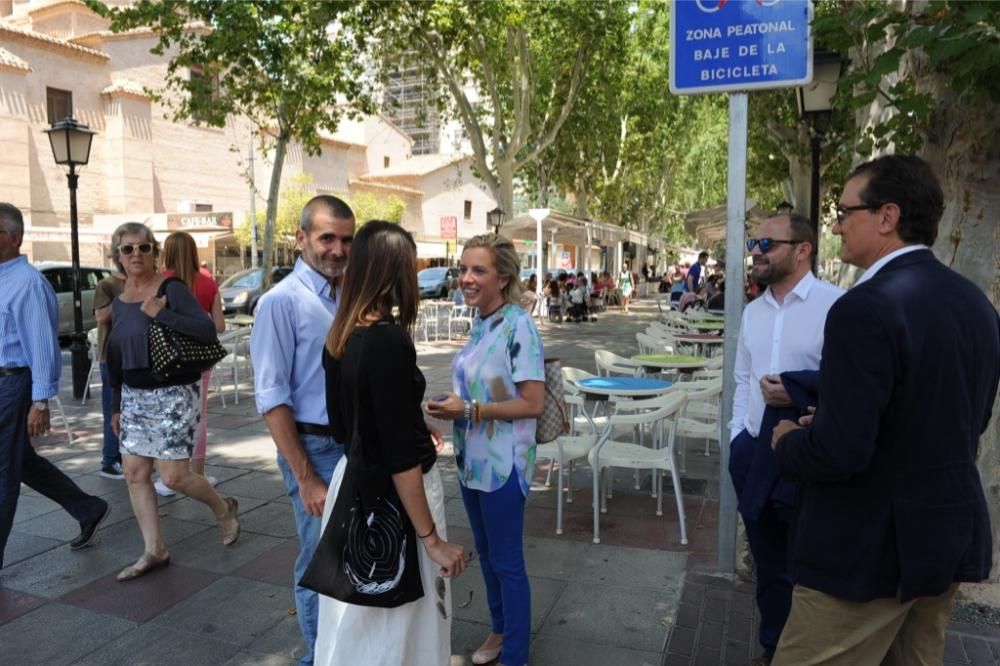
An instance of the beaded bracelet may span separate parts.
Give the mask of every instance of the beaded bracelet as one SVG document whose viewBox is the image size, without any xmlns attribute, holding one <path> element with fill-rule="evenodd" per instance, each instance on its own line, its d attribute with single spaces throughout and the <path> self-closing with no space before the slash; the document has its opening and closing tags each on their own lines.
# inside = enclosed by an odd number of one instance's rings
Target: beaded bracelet
<svg viewBox="0 0 1000 666">
<path fill-rule="evenodd" d="M 473 404 L 465 400 L 463 414 L 464 420 L 468 421 L 472 420 L 473 412 Z"/>
</svg>

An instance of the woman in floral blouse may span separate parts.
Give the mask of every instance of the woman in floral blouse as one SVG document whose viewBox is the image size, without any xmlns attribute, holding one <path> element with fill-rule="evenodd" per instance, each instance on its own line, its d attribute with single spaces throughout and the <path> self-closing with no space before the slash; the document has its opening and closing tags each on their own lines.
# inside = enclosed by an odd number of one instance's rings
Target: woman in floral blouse
<svg viewBox="0 0 1000 666">
<path fill-rule="evenodd" d="M 470 332 L 470 339 L 453 361 L 453 393 L 426 406 L 431 417 L 454 420 L 454 443 L 463 499 L 481 563 L 493 630 L 472 657 L 473 664 L 486 664 L 498 659 L 503 666 L 527 665 L 530 636 L 530 590 L 523 554 L 524 508 L 535 463 L 535 426 L 544 402 L 544 374 L 542 342 L 530 315 L 517 305 L 522 287 L 518 279 L 519 259 L 510 240 L 492 233 L 473 238 L 465 245 L 460 264 L 460 284 L 466 303 L 477 308 L 480 314 Z"/>
</svg>

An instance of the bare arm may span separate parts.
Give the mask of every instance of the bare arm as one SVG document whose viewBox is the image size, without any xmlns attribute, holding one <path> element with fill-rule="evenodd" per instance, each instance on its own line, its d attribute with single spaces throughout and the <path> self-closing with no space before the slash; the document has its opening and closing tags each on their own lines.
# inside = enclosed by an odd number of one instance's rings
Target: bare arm
<svg viewBox="0 0 1000 666">
<path fill-rule="evenodd" d="M 296 430 L 293 413 L 287 405 L 280 405 L 264 414 L 264 418 L 271 435 L 279 451 L 286 461 L 298 483 L 300 497 L 307 514 L 315 516 L 322 516 L 328 486 L 316 473 L 309 461 Z"/>
<path fill-rule="evenodd" d="M 218 333 L 224 332 L 226 325 L 221 297 L 221 294 L 217 292 L 214 298 L 210 314 Z"/>
<path fill-rule="evenodd" d="M 100 326 L 110 326 L 112 322 L 112 305 L 110 305 L 96 309 L 94 311 L 96 323 Z"/>
<path fill-rule="evenodd" d="M 431 559 L 441 567 L 441 575 L 453 577 L 461 574 L 464 569 L 464 550 L 462 546 L 444 541 L 437 533 L 424 491 L 422 470 L 419 465 L 406 471 L 393 474 L 393 482 L 416 533 Z"/>
</svg>

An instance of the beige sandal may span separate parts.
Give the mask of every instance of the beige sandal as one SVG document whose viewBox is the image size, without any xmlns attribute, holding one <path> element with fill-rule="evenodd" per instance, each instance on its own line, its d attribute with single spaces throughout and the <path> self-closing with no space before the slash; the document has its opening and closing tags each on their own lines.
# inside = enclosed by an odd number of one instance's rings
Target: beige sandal
<svg viewBox="0 0 1000 666">
<path fill-rule="evenodd" d="M 122 570 L 117 576 L 118 581 L 123 582 L 133 580 L 170 564 L 170 556 L 158 557 L 153 554 L 145 551 L 136 562 Z"/>
<path fill-rule="evenodd" d="M 231 497 L 224 497 L 223 499 L 227 506 L 227 511 L 219 520 L 219 524 L 223 532 L 223 544 L 228 546 L 234 544 L 238 540 L 240 533 L 240 524 L 238 518 L 238 503 L 236 499 Z"/>
</svg>

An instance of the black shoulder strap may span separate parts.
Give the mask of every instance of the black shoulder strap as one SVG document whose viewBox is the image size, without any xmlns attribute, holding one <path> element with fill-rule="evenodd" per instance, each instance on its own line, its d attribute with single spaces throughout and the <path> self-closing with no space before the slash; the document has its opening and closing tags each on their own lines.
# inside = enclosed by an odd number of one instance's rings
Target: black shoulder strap
<svg viewBox="0 0 1000 666">
<path fill-rule="evenodd" d="M 171 276 L 164 279 L 159 288 L 156 295 L 157 297 L 161 297 L 165 295 L 166 289 L 169 284 L 173 282 L 178 282 L 182 284 L 187 285 L 181 279 L 174 276 Z"/>
</svg>

